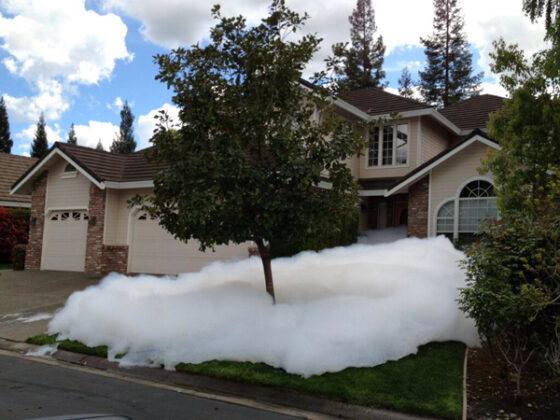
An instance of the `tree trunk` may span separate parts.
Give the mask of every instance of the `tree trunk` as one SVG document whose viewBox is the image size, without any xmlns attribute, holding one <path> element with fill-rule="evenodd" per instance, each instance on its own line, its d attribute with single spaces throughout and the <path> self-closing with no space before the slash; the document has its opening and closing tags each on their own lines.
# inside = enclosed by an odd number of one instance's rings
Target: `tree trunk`
<svg viewBox="0 0 560 420">
<path fill-rule="evenodd" d="M 273 281 L 271 266 L 271 260 L 270 247 L 269 245 L 265 245 L 263 240 L 260 238 L 255 241 L 258 247 L 261 259 L 263 266 L 265 278 L 266 291 L 272 298 L 275 304 L 275 297 Z"/>
</svg>

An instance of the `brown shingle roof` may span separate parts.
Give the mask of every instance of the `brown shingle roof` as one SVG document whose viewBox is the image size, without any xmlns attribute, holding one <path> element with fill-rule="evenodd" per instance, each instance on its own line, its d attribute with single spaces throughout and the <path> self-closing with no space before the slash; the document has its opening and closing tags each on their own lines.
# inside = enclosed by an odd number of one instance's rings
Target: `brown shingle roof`
<svg viewBox="0 0 560 420">
<path fill-rule="evenodd" d="M 149 162 L 144 158 L 144 150 L 129 154 L 117 154 L 81 146 L 73 145 L 65 143 L 55 143 L 55 147 L 59 148 L 77 163 L 93 177 L 99 181 L 127 182 L 149 180 L 161 169 L 165 168 L 165 165 Z"/>
<path fill-rule="evenodd" d="M 478 128 L 485 129 L 490 113 L 495 111 L 503 105 L 504 98 L 495 95 L 483 94 L 465 100 L 454 104 L 440 110 L 440 113 L 462 130 L 468 130 Z"/>
<path fill-rule="evenodd" d="M 386 92 L 383 89 L 372 87 L 351 91 L 340 98 L 344 100 L 370 115 L 377 115 L 386 114 L 394 112 L 400 112 L 431 108 L 427 104 Z"/>
<path fill-rule="evenodd" d="M 0 201 L 4 201 L 20 203 L 31 203 L 31 195 L 18 194 L 10 195 L 9 193 L 11 185 L 15 181 L 32 165 L 38 160 L 33 158 L 5 153 L 0 153 Z"/>
</svg>

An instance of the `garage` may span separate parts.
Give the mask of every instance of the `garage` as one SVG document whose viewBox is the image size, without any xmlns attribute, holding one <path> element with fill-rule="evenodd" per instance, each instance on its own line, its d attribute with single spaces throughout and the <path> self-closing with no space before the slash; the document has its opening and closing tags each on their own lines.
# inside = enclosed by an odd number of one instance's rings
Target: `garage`
<svg viewBox="0 0 560 420">
<path fill-rule="evenodd" d="M 157 221 L 152 219 L 143 211 L 132 215 L 128 268 L 128 272 L 135 273 L 170 274 L 198 271 L 204 266 L 214 261 L 227 260 L 234 258 L 248 258 L 248 243 L 238 245 L 216 246 L 214 253 L 210 248 L 205 252 L 199 251 L 199 241 L 191 240 L 187 244 L 177 240 L 160 226 Z"/>
<path fill-rule="evenodd" d="M 41 270 L 80 271 L 84 271 L 85 265 L 86 242 L 88 222 L 88 214 L 86 211 L 70 210 L 64 210 L 50 212 L 45 219 L 45 239 L 42 252 L 41 265 Z"/>
</svg>

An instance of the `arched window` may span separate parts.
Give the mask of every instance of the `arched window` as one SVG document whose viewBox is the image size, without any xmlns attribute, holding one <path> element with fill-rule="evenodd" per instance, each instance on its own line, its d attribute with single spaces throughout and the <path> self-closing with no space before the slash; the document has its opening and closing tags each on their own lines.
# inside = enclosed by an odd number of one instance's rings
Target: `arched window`
<svg viewBox="0 0 560 420">
<path fill-rule="evenodd" d="M 494 189 L 493 185 L 488 181 L 482 179 L 478 179 L 467 183 L 458 193 L 457 198 L 445 202 L 439 209 L 436 216 L 436 234 L 442 234 L 452 239 L 458 239 L 461 241 L 469 242 L 478 230 L 482 221 L 488 218 L 497 218 L 498 214 Z M 455 213 L 456 204 L 458 209 L 458 214 Z"/>
</svg>

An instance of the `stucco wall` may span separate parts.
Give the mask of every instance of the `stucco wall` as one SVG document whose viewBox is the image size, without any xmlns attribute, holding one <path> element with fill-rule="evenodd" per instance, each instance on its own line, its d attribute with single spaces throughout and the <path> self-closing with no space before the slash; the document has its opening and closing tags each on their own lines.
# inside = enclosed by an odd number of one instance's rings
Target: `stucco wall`
<svg viewBox="0 0 560 420">
<path fill-rule="evenodd" d="M 435 218 L 436 212 L 441 204 L 446 201 L 455 197 L 458 193 L 458 189 L 465 185 L 466 182 L 475 178 L 483 178 L 477 170 L 481 165 L 481 158 L 486 155 L 487 147 L 479 142 L 475 142 L 460 152 L 450 158 L 432 170 L 430 211 L 429 213 L 430 221 L 429 236 L 435 235 Z M 485 177 L 491 177 L 488 173 Z"/>
</svg>

